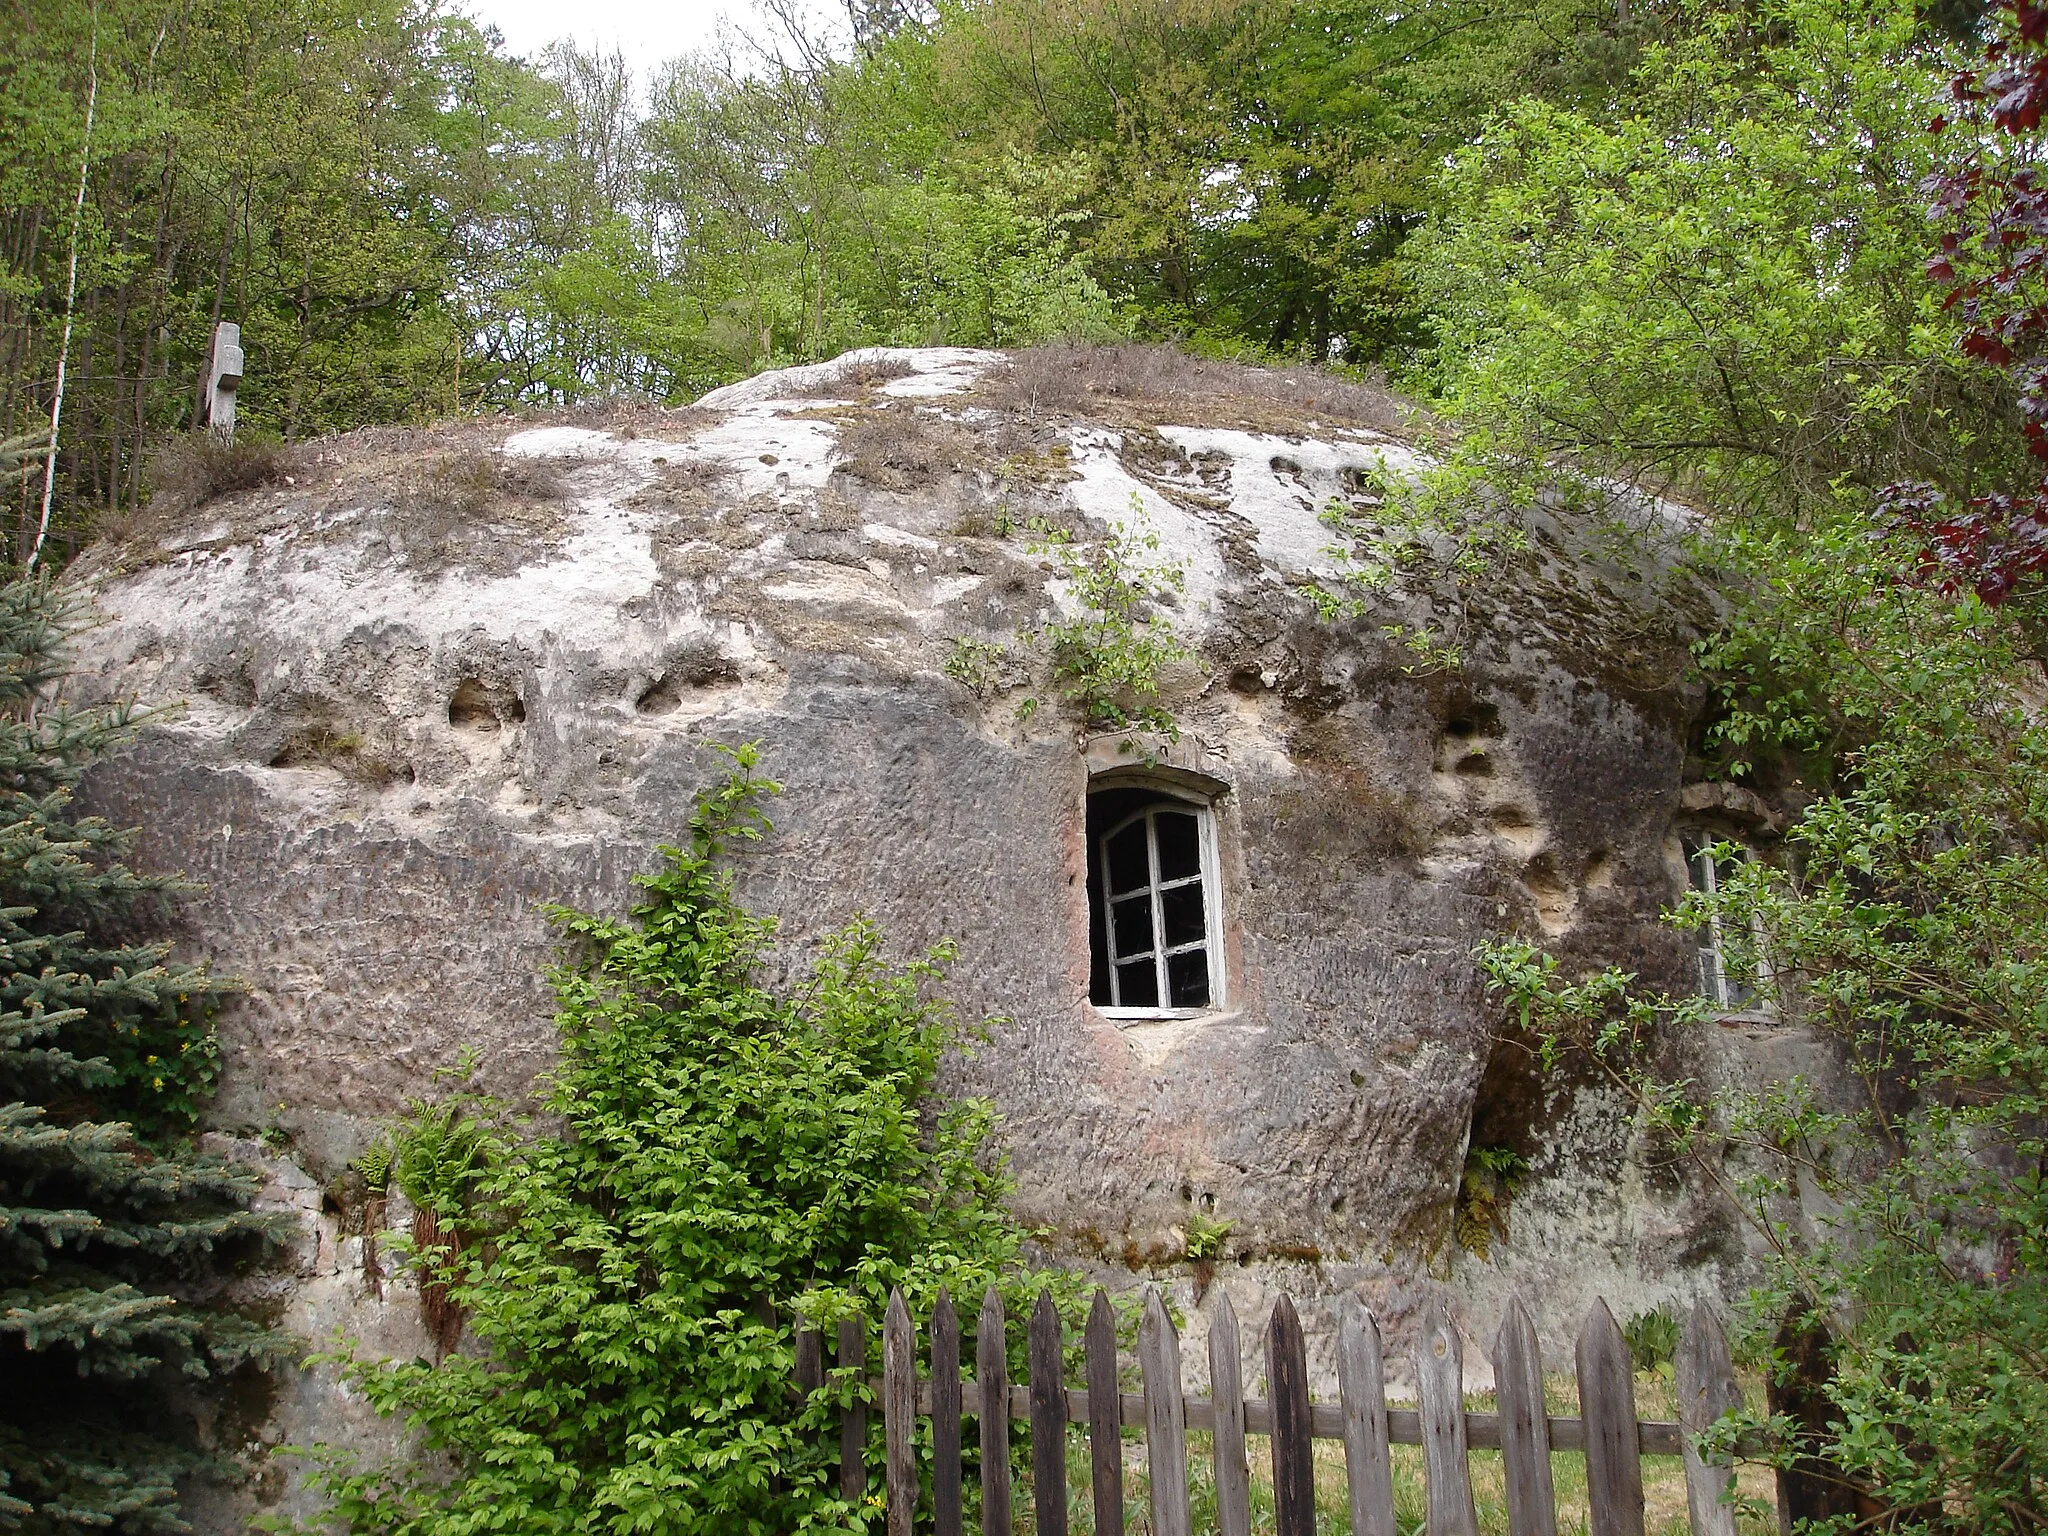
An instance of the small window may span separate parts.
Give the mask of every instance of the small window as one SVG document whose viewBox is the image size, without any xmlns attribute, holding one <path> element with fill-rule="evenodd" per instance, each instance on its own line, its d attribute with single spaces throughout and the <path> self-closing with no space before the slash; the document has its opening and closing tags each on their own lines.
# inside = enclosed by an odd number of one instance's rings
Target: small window
<svg viewBox="0 0 2048 1536">
<path fill-rule="evenodd" d="M 1693 932 L 1698 946 L 1700 996 L 1730 1011 L 1756 1011 L 1766 1006 L 1758 991 L 1768 984 L 1770 974 L 1761 925 L 1753 923 L 1747 932 L 1736 929 L 1718 912 Z M 1691 888 L 1708 897 L 1716 894 L 1730 873 L 1753 856 L 1746 850 L 1702 832 L 1681 839 Z"/>
<path fill-rule="evenodd" d="M 1220 1006 L 1223 992 L 1213 817 L 1208 805 L 1147 787 L 1119 787 L 1091 793 L 1088 804 L 1089 889 L 1091 921 L 1091 1002 L 1115 1015 L 1156 1016 L 1197 1012 Z"/>
</svg>

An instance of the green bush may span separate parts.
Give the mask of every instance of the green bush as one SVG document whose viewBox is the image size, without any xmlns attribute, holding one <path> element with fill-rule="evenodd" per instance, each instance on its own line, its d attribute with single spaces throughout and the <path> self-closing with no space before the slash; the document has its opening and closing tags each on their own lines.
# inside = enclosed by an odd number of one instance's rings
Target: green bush
<svg viewBox="0 0 2048 1536">
<path fill-rule="evenodd" d="M 1046 648 L 1055 681 L 1089 730 L 1117 731 L 1135 727 L 1177 737 L 1177 721 L 1157 697 L 1165 669 L 1193 654 L 1161 607 L 1162 599 L 1176 600 L 1187 582 L 1184 563 L 1155 561 L 1162 539 L 1144 520 L 1142 500 L 1132 492 L 1130 527 L 1110 526 L 1099 545 L 1085 550 L 1066 531 L 1034 519 L 1032 554 L 1049 557 L 1078 609 L 1074 617 L 1057 618 L 1038 628 L 1032 637 Z"/>
<path fill-rule="evenodd" d="M 740 749 L 734 774 L 699 800 L 687 847 L 664 849 L 665 867 L 642 880 L 648 896 L 624 921 L 555 909 L 573 952 L 555 975 L 563 1050 L 539 1125 L 522 1125 L 489 1100 L 469 1096 L 423 1116 L 400 1139 L 396 1177 L 435 1205 L 440 1240 L 413 1253 L 461 1316 L 470 1344 L 438 1363 L 349 1360 L 346 1375 L 383 1413 L 404 1415 L 455 1468 L 452 1477 L 426 1460 L 376 1471 L 327 1457 L 319 1475 L 347 1529 L 439 1536 L 476 1532 L 780 1533 L 861 1527 L 873 1509 L 848 1507 L 827 1484 L 836 1452 L 825 1433 L 853 1388 L 839 1378 L 806 1404 L 792 1388 L 794 1318 L 824 1321 L 856 1308 L 879 1320 L 890 1288 L 900 1285 L 922 1316 L 943 1285 L 971 1312 L 986 1285 L 1003 1286 L 1018 1317 L 1032 1280 L 1017 1261 L 1023 1233 L 1002 1209 L 1006 1180 L 986 1149 L 991 1113 L 981 1102 L 937 1108 L 931 1090 L 942 1055 L 961 1038 L 949 1011 L 927 997 L 946 954 L 897 968 L 883 962 L 875 928 L 857 921 L 829 939 L 805 984 L 782 994 L 754 979 L 774 925 L 740 907 L 718 862 L 725 845 L 764 830 L 754 750 Z"/>
</svg>

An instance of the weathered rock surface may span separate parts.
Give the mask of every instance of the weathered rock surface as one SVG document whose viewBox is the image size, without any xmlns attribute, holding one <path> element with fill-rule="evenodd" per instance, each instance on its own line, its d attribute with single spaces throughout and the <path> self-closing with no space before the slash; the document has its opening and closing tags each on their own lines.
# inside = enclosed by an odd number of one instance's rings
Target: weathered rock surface
<svg viewBox="0 0 2048 1536">
<path fill-rule="evenodd" d="M 292 478 L 131 536 L 91 557 L 108 623 L 86 639 L 78 687 L 185 707 L 91 780 L 93 808 L 146 829 L 142 859 L 206 883 L 184 909 L 189 944 L 250 984 L 220 1020 L 227 1061 L 216 1120 L 240 1135 L 275 1126 L 321 1182 L 466 1049 L 499 1091 L 516 1091 L 550 1060 L 547 900 L 615 910 L 723 764 L 713 746 L 755 740 L 783 784 L 773 839 L 741 855 L 744 896 L 781 917 L 791 957 L 858 912 L 875 918 L 898 954 L 956 941 L 952 991 L 967 1016 L 1001 1016 L 949 1085 L 996 1101 L 1024 1215 L 1070 1261 L 1179 1275 L 1191 1215 L 1231 1224 L 1219 1277 L 1254 1321 L 1274 1286 L 1311 1299 L 1359 1285 L 1395 1331 L 1445 1282 L 1477 1341 L 1488 1341 L 1510 1285 L 1538 1304 L 1547 1344 L 1564 1347 L 1594 1293 L 1627 1311 L 1722 1280 L 1738 1245 L 1686 1187 L 1632 1158 L 1628 1116 L 1596 1091 L 1541 1086 L 1502 1048 L 1471 955 L 1484 936 L 1515 931 L 1682 986 L 1690 948 L 1656 919 L 1684 882 L 1675 840 L 1689 721 L 1683 577 L 1601 557 L 1593 540 L 1544 515 L 1515 569 L 1460 589 L 1462 663 L 1430 672 L 1386 627 L 1419 618 L 1421 596 L 1396 592 L 1358 620 L 1321 620 L 1303 584 L 1331 578 L 1323 506 L 1415 461 L 1390 400 L 1191 363 L 1188 388 L 1100 354 L 877 353 L 748 381 L 685 411 L 366 435 L 319 445 Z M 1228 1007 L 1191 1020 L 1113 1021 L 1091 1006 L 1083 811 L 1091 770 L 1132 760 L 1086 739 L 1050 691 L 1029 632 L 1071 599 L 1025 531 L 1032 516 L 1087 540 L 1148 526 L 1187 578 L 1169 618 L 1197 651 L 1164 690 L 1182 734 L 1164 758 L 1228 786 L 1216 804 L 1230 972 Z M 1487 1263 L 1448 1242 L 1451 1209 L 1472 1136 L 1524 1150 L 1535 1166 Z M 356 1278 L 349 1322 L 328 1265 L 291 1316 L 373 1333 L 382 1303 Z M 279 1406 L 293 1439 L 347 1415 L 309 1388 Z M 947 671 L 962 639 L 1010 648 L 990 675 Z"/>
</svg>

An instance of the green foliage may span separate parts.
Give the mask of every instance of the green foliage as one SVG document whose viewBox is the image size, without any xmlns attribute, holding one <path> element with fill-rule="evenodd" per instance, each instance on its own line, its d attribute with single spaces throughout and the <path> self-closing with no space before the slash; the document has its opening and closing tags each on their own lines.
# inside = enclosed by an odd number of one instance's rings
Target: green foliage
<svg viewBox="0 0 2048 1536">
<path fill-rule="evenodd" d="M 1002 643 L 977 640 L 970 637 L 955 637 L 950 645 L 942 669 L 945 676 L 963 684 L 978 698 L 987 699 L 999 690 L 1014 663 L 1009 648 Z"/>
<path fill-rule="evenodd" d="M 1416 375 L 1456 414 L 1467 461 L 1540 472 L 1580 469 L 1588 492 L 1635 482 L 1712 505 L 1720 517 L 1764 512 L 1791 519 L 1906 476 L 1970 494 L 2017 464 L 1997 383 L 1954 353 L 1956 325 L 1919 273 L 1928 239 L 1917 183 L 1935 164 L 1926 122 L 1942 109 L 1953 59 L 1919 47 L 1919 14 L 1905 0 L 1861 0 L 1850 6 L 1774 0 L 1767 5 L 1709 13 L 1702 33 L 1651 47 L 1635 79 L 1633 111 L 1596 116 L 1533 100 L 1509 106 L 1443 178 L 1437 213 L 1409 250 L 1416 282 L 1432 303 L 1437 344 L 1429 369 Z"/>
<path fill-rule="evenodd" d="M 1772 1 L 1650 50 L 1627 110 L 1598 117 L 1533 102 L 1512 108 L 1447 173 L 1443 214 L 1415 250 L 1418 280 L 1440 307 L 1437 389 L 1460 430 L 1460 472 L 1472 482 L 1547 474 L 1669 544 L 1670 521 L 1629 500 L 1629 484 L 1682 495 L 1711 514 L 1688 529 L 1696 571 L 1713 576 L 1726 604 L 1696 654 L 1715 696 L 1701 745 L 1715 767 L 1793 790 L 1805 809 L 1786 833 L 1783 866 L 1730 862 L 1717 892 L 1688 896 L 1673 920 L 1764 939 L 1761 1003 L 1830 1041 L 1859 1093 L 1824 1097 L 1802 1078 L 1714 1091 L 1667 1070 L 1676 1041 L 1716 1026 L 1699 998 L 1667 996 L 1612 968 L 1574 976 L 1529 942 L 1504 938 L 1481 952 L 1486 977 L 1552 1066 L 1570 1057 L 1634 1102 L 1641 1132 L 1729 1201 L 1769 1260 L 1741 1341 L 1752 1359 L 1825 1406 L 1810 1419 L 1729 1420 L 1719 1437 L 1759 1429 L 1779 1466 L 1802 1462 L 1894 1530 L 2036 1532 L 2048 1519 L 2039 1425 L 2048 1421 L 2047 993 L 2048 743 L 2037 708 L 2042 600 L 2022 596 L 1995 610 L 1918 585 L 1919 549 L 1870 519 L 1878 487 L 1925 480 L 1960 498 L 2026 481 L 2008 386 L 1956 353 L 1957 325 L 1919 275 L 1927 234 L 1914 189 L 1938 147 L 1924 132 L 1952 68 L 1908 4 Z M 1784 1341 L 1822 1339 L 1817 1369 Z"/>
<path fill-rule="evenodd" d="M 420 1102 L 400 1125 L 385 1160 L 391 1179 L 417 1207 L 433 1210 L 438 1216 L 454 1222 L 466 1212 L 469 1192 L 488 1154 L 486 1143 L 497 1106 L 490 1100 L 456 1095 L 437 1103 Z"/>
<path fill-rule="evenodd" d="M 1135 727 L 1177 737 L 1177 723 L 1157 698 L 1162 672 L 1193 653 L 1158 608 L 1185 590 L 1185 565 L 1154 561 L 1162 541 L 1144 521 L 1141 503 L 1133 492 L 1130 530 L 1111 526 L 1099 542 L 1085 547 L 1064 530 L 1034 519 L 1032 553 L 1051 557 L 1062 597 L 1070 599 L 1078 613 L 1049 621 L 1034 632 L 1034 639 L 1047 649 L 1056 683 L 1090 729 L 1114 731 Z"/>
<path fill-rule="evenodd" d="M 432 1 L 196 0 L 171 21 L 144 0 L 47 0 L 0 39 L 0 329 L 19 364 L 0 387 L 0 439 L 45 431 L 64 297 L 71 199 L 86 163 L 73 367 L 59 454 L 59 547 L 73 547 L 96 508 L 119 514 L 146 501 L 157 447 L 192 422 L 196 379 L 215 318 L 239 320 L 249 364 L 238 405 L 245 429 L 281 441 L 355 426 L 630 393 L 680 400 L 743 373 L 874 343 L 1020 345 L 1062 337 L 1171 336 L 1210 353 L 1366 363 L 1407 356 L 1426 340 L 1434 294 L 1401 259 L 1436 197 L 1436 170 L 1505 103 L 1526 93 L 1564 105 L 1628 97 L 1628 66 L 1645 42 L 1695 24 L 1689 10 L 1571 0 L 1430 0 L 1394 11 L 1349 0 L 952 0 L 854 52 L 779 7 L 752 49 L 662 62 L 637 78 L 624 57 L 557 44 L 531 60 L 510 59 L 488 29 Z M 99 84 L 91 144 L 85 143 L 89 75 Z"/>
<path fill-rule="evenodd" d="M 64 636 L 85 617 L 80 603 L 39 580 L 0 585 L 0 973 L 0 1380 L 0 1525 L 36 1532 L 181 1530 L 173 1479 L 204 1464 L 191 1427 L 173 1408 L 179 1381 L 230 1373 L 271 1347 L 268 1334 L 238 1317 L 193 1304 L 228 1255 L 250 1246 L 272 1227 L 244 1209 L 258 1182 L 250 1171 L 193 1154 L 182 1138 L 217 1068 L 210 1013 L 227 986 L 201 968 L 169 960 L 169 947 L 129 937 L 179 881 L 138 875 L 118 862 L 132 835 L 70 810 L 71 796 L 88 764 L 128 739 L 135 719 L 123 706 L 74 710 L 49 699 L 64 672 Z"/>
<path fill-rule="evenodd" d="M 1530 1168 L 1527 1159 L 1509 1147 L 1475 1145 L 1468 1147 L 1453 1210 L 1453 1237 L 1459 1246 L 1484 1261 L 1488 1257 L 1494 1238 L 1506 1236 L 1509 1206 Z"/>
<path fill-rule="evenodd" d="M 828 940 L 804 983 L 780 994 L 755 980 L 774 927 L 737 904 L 721 855 L 766 830 L 754 750 L 740 749 L 731 776 L 699 800 L 686 846 L 664 849 L 664 867 L 640 881 L 647 895 L 625 920 L 554 909 L 572 950 L 555 977 L 563 1048 L 540 1123 L 524 1126 L 489 1102 L 461 1095 L 412 1116 L 399 1141 L 399 1180 L 480 1240 L 413 1254 L 465 1317 L 471 1347 L 438 1363 L 351 1359 L 347 1376 L 383 1413 L 402 1414 L 456 1469 L 452 1479 L 418 1464 L 364 1471 L 330 1458 L 321 1477 L 348 1529 L 385 1532 L 522 1531 L 774 1532 L 859 1528 L 870 1514 L 837 1498 L 823 1432 L 856 1385 L 839 1378 L 806 1405 L 792 1391 L 794 1317 L 823 1322 L 857 1308 L 878 1320 L 892 1286 L 925 1312 L 942 1285 L 967 1304 L 997 1283 L 1022 1317 L 1031 1279 L 1018 1263 L 1022 1234 L 1003 1212 L 1004 1176 L 987 1148 L 991 1111 L 982 1103 L 934 1104 L 934 1073 L 961 1036 L 948 1010 L 928 997 L 947 953 L 894 968 L 871 925 L 857 921 Z"/>
<path fill-rule="evenodd" d="M 1227 1239 L 1232 1229 L 1232 1223 L 1207 1216 L 1196 1211 L 1182 1223 L 1186 1236 L 1184 1255 L 1190 1262 L 1212 1261 L 1222 1256 Z"/>
<path fill-rule="evenodd" d="M 1676 1311 L 1668 1305 L 1631 1316 L 1621 1326 L 1622 1335 L 1629 1348 L 1634 1368 L 1639 1372 L 1672 1376 L 1681 1327 Z"/>
<path fill-rule="evenodd" d="M 396 1154 L 395 1147 L 390 1140 L 379 1138 L 349 1165 L 362 1176 L 365 1188 L 373 1198 L 380 1198 L 386 1195 L 390 1187 Z"/>
<path fill-rule="evenodd" d="M 1120 298 L 1141 335 L 1187 337 L 1203 349 L 1375 361 L 1418 342 L 1426 319 L 1398 256 L 1431 201 L 1431 182 L 1448 148 L 1468 141 L 1495 106 L 1529 90 L 1573 99 L 1613 91 L 1638 40 L 1661 24 L 1649 7 L 1630 25 L 1613 8 L 1564 0 L 1436 0 L 1397 9 L 1339 0 L 989 0 L 939 7 L 939 24 L 894 51 L 930 63 L 941 120 L 989 123 L 994 143 L 1073 162 L 1082 180 L 1077 246 L 1090 272 Z M 970 139 L 963 160 L 989 153 Z"/>
</svg>

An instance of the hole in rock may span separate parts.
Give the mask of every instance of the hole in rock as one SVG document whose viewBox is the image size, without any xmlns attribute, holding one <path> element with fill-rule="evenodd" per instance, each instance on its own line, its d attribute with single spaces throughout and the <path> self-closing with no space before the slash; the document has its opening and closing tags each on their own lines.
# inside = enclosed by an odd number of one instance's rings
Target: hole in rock
<svg viewBox="0 0 2048 1536">
<path fill-rule="evenodd" d="M 1444 731 L 1446 735 L 1462 740 L 1478 737 L 1499 737 L 1502 733 L 1498 708 L 1487 702 L 1466 698 L 1454 700 L 1446 716 Z"/>
<path fill-rule="evenodd" d="M 635 700 L 635 710 L 642 715 L 660 716 L 675 712 L 682 705 L 686 692 L 733 685 L 740 681 L 739 672 L 731 661 L 712 652 L 682 656 L 650 683 Z"/>
<path fill-rule="evenodd" d="M 1491 777 L 1495 771 L 1491 758 L 1482 751 L 1469 754 L 1458 761 L 1454 770 L 1459 774 L 1476 777 Z"/>
<path fill-rule="evenodd" d="M 495 733 L 504 723 L 485 686 L 479 679 L 469 678 L 462 681 L 452 693 L 448 709 L 448 721 L 452 727 L 481 733 Z M 514 698 L 505 712 L 514 723 L 524 718 L 523 706 Z"/>
<path fill-rule="evenodd" d="M 1610 851 L 1604 848 L 1596 848 L 1590 854 L 1587 862 L 1583 883 L 1588 889 L 1606 889 L 1614 884 L 1616 876 L 1615 864 Z"/>
<path fill-rule="evenodd" d="M 1557 934 L 1569 926 L 1576 901 L 1575 895 L 1561 875 L 1551 854 L 1545 851 L 1529 861 L 1522 873 L 1522 883 L 1534 899 L 1539 920 L 1548 934 Z"/>
<path fill-rule="evenodd" d="M 643 690 L 635 701 L 635 711 L 643 715 L 666 715 L 672 713 L 681 705 L 681 695 L 672 674 L 664 674 Z"/>
</svg>

